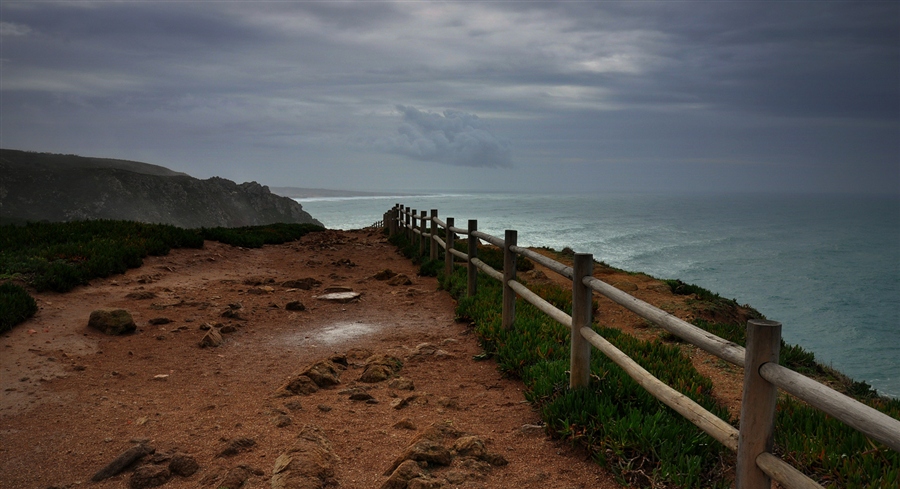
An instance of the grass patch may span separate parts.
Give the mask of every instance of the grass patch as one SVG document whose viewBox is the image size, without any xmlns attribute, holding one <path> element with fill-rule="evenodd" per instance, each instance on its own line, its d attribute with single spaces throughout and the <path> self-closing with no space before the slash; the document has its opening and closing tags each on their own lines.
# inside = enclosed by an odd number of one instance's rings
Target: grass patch
<svg viewBox="0 0 900 489">
<path fill-rule="evenodd" d="M 197 230 L 188 230 L 169 225 L 141 223 L 130 221 L 95 220 L 58 223 L 31 223 L 0 226 L 0 280 L 16 280 L 39 291 L 66 292 L 93 279 L 123 273 L 128 269 L 142 266 L 144 257 L 167 255 L 172 248 L 203 248 L 204 238 L 236 246 L 253 247 L 288 242 L 324 228 L 309 224 L 276 224 L 238 228 L 205 228 Z M 0 311 L 0 322 L 8 329 L 30 317 L 17 314 L 18 309 L 4 308 Z"/>
<path fill-rule="evenodd" d="M 504 331 L 500 325 L 502 289 L 499 283 L 479 273 L 478 295 L 464 298 L 466 278 L 465 270 L 457 270 L 451 277 L 442 277 L 442 287 L 458 297 L 457 315 L 472 323 L 486 353 L 493 356 L 504 374 L 524 380 L 528 400 L 535 404 L 553 434 L 586 447 L 599 462 L 614 469 L 623 483 L 636 486 L 667 485 L 682 487 L 727 487 L 722 468 L 728 465 L 729 451 L 647 393 L 620 368 L 596 351 L 592 357 L 592 383 L 588 389 L 568 390 L 569 331 L 526 302 L 519 299 L 516 308 L 515 332 Z M 597 331 L 655 375 L 722 417 L 728 418 L 727 410 L 717 404 L 711 394 L 712 382 L 698 373 L 678 348 L 658 341 L 642 341 L 617 330 L 594 326 Z M 564 311 L 572 310 L 569 292 L 552 284 L 540 284 L 532 289 Z"/>
</svg>

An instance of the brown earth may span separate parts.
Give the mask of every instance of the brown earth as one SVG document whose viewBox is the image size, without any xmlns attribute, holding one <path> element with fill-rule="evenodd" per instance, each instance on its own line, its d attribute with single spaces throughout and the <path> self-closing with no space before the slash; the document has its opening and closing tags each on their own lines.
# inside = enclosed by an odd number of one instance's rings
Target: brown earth
<svg viewBox="0 0 900 489">
<path fill-rule="evenodd" d="M 416 435 L 435 423 L 450 422 L 456 429 L 482 438 L 488 451 L 506 458 L 508 465 L 480 466 L 467 477 L 444 487 L 539 488 L 620 487 L 606 470 L 593 463 L 585 452 L 555 440 L 542 429 L 539 416 L 524 399 L 521 382 L 503 377 L 492 362 L 472 359 L 481 352 L 469 325 L 455 321 L 453 299 L 438 288 L 436 279 L 416 276 L 416 267 L 398 253 L 376 230 L 314 232 L 298 242 L 249 250 L 208 241 L 202 250 L 173 250 L 168 256 L 146 258 L 144 266 L 63 294 L 38 293 L 39 314 L 0 337 L 0 488 L 128 488 L 134 468 L 98 483 L 90 477 L 136 443 L 147 443 L 159 454 L 186 453 L 199 462 L 200 470 L 188 477 L 173 476 L 162 488 L 220 487 L 227 471 L 244 466 L 247 480 L 243 487 L 269 487 L 277 458 L 293 445 L 304 426 L 317 425 L 329 440 L 339 460 L 333 477 L 341 488 L 376 488 L 387 480 L 385 473 Z M 649 277 L 602 269 L 597 276 L 685 319 L 696 313 L 688 298 L 672 295 L 664 285 Z M 305 366 L 344 353 L 349 365 L 340 375 L 340 384 L 305 396 L 278 397 L 277 390 Z M 736 413 L 740 395 L 740 371 L 723 369 L 720 362 L 687 346 L 697 368 L 714 379 L 720 399 Z M 367 353 L 392 355 L 404 361 L 398 376 L 413 382 L 414 390 L 403 390 L 396 384 L 359 382 Z M 110 307 L 128 309 L 136 319 L 136 334 L 109 337 L 86 326 L 91 310 Z M 602 298 L 600 322 L 647 338 L 660 331 Z M 333 286 L 344 286 L 362 295 L 348 304 L 316 299 Z M 224 326 L 223 346 L 199 348 L 205 324 Z M 409 276 L 411 285 L 391 285 L 373 276 L 385 269 Z M 226 447 L 244 438 L 254 441 L 230 456 L 218 456 Z M 352 387 L 362 387 L 375 401 L 351 401 Z M 306 278 L 315 278 L 322 284 L 305 291 L 302 284 L 282 284 Z M 301 301 L 306 310 L 287 310 L 286 304 Z M 408 404 L 397 406 L 398 400 L 413 396 Z"/>
</svg>

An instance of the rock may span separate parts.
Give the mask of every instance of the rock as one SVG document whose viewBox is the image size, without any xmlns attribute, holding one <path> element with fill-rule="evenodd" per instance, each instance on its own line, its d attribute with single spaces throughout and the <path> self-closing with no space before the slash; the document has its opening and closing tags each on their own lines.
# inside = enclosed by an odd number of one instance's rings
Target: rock
<svg viewBox="0 0 900 489">
<path fill-rule="evenodd" d="M 335 486 L 338 482 L 334 479 L 335 469 L 340 460 L 334 453 L 329 440 L 325 437 L 322 429 L 314 425 L 305 425 L 301 431 L 296 442 L 276 459 L 271 480 L 271 489 L 315 489 Z"/>
<path fill-rule="evenodd" d="M 120 335 L 135 332 L 136 326 L 130 313 L 123 309 L 99 309 L 91 312 L 89 319 L 88 326 L 89 327 L 99 330 L 108 335 Z"/>
<path fill-rule="evenodd" d="M 441 406 L 448 409 L 453 409 L 457 410 L 461 408 L 460 407 L 457 399 L 445 397 L 440 397 L 437 402 Z"/>
<path fill-rule="evenodd" d="M 273 423 L 276 427 L 281 428 L 288 426 L 292 424 L 292 420 L 288 415 L 280 414 L 273 419 Z"/>
<path fill-rule="evenodd" d="M 181 453 L 176 453 L 169 462 L 169 469 L 171 473 L 183 477 L 189 477 L 198 471 L 200 467 L 197 461 L 193 456 Z"/>
<path fill-rule="evenodd" d="M 422 439 L 407 448 L 401 456 L 401 460 L 412 460 L 425 462 L 432 464 L 445 466 L 450 465 L 452 458 L 452 454 L 448 448 L 437 442 L 427 439 Z"/>
<path fill-rule="evenodd" d="M 453 446 L 453 452 L 462 457 L 469 457 L 480 458 L 484 457 L 487 453 L 484 442 L 480 437 L 474 436 L 463 436 L 456 440 Z"/>
<path fill-rule="evenodd" d="M 385 269 L 376 273 L 373 277 L 374 279 L 382 281 L 390 279 L 396 276 L 398 274 L 389 269 Z"/>
<path fill-rule="evenodd" d="M 340 384 L 339 376 L 342 369 L 336 364 L 328 360 L 322 360 L 308 367 L 299 374 L 304 375 L 310 378 L 318 387 L 323 388 Z"/>
<path fill-rule="evenodd" d="M 251 450 L 256 443 L 254 439 L 242 437 L 231 440 L 228 444 L 216 457 L 225 457 L 237 455 L 237 454 Z"/>
<path fill-rule="evenodd" d="M 152 318 L 147 322 L 151 325 L 161 325 L 168 324 L 172 322 L 172 320 L 166 317 L 158 317 L 156 318 Z"/>
<path fill-rule="evenodd" d="M 198 343 L 201 348 L 212 347 L 216 347 L 221 346 L 224 342 L 224 340 L 218 329 L 214 328 L 210 328 Z"/>
<path fill-rule="evenodd" d="M 415 461 L 409 460 L 405 460 L 392 471 L 388 480 L 382 485 L 380 489 L 405 489 L 409 481 L 415 478 L 427 475 Z"/>
<path fill-rule="evenodd" d="M 393 425 L 392 427 L 396 429 L 404 429 L 413 431 L 417 429 L 415 425 L 408 418 L 404 418 Z"/>
<path fill-rule="evenodd" d="M 429 476 L 422 476 L 410 480 L 407 484 L 407 489 L 440 489 L 444 485 L 442 480 Z"/>
<path fill-rule="evenodd" d="M 275 289 L 270 286 L 261 286 L 259 287 L 253 287 L 247 290 L 247 294 L 259 295 L 263 295 L 272 293 Z"/>
<path fill-rule="evenodd" d="M 367 392 L 361 388 L 355 388 L 351 390 L 349 397 L 350 400 L 359 401 L 367 401 L 372 400 L 375 398 Z"/>
<path fill-rule="evenodd" d="M 317 297 L 318 300 L 322 300 L 331 302 L 342 303 L 349 303 L 358 300 L 361 294 L 357 292 L 335 292 L 333 293 L 328 293 Z"/>
<path fill-rule="evenodd" d="M 221 316 L 229 319 L 233 319 L 242 321 L 246 321 L 248 320 L 235 309 L 229 308 L 222 313 Z"/>
<path fill-rule="evenodd" d="M 229 334 L 233 333 L 237 331 L 237 327 L 233 325 L 229 324 L 227 325 L 223 325 L 220 329 L 219 327 L 219 332 L 222 334 Z"/>
<path fill-rule="evenodd" d="M 138 444 L 128 449 L 122 453 L 115 459 L 102 469 L 93 475 L 91 480 L 95 482 L 101 481 L 118 474 L 145 456 L 155 452 L 155 450 L 145 444 Z"/>
<path fill-rule="evenodd" d="M 171 477 L 171 473 L 168 467 L 155 465 L 144 465 L 136 469 L 130 478 L 129 485 L 130 489 L 141 489 L 155 487 L 165 484 Z"/>
<path fill-rule="evenodd" d="M 400 390 L 404 390 L 411 391 L 415 389 L 413 381 L 409 379 L 402 377 L 392 379 L 388 384 L 388 387 L 393 389 Z"/>
<path fill-rule="evenodd" d="M 319 404 L 317 407 L 317 409 L 323 412 L 330 412 L 332 409 L 332 407 L 323 404 Z"/>
<path fill-rule="evenodd" d="M 287 397 L 295 395 L 309 395 L 319 390 L 319 387 L 307 375 L 297 375 L 282 386 L 276 391 L 275 395 L 279 397 Z"/>
<path fill-rule="evenodd" d="M 518 429 L 520 434 L 527 436 L 539 436 L 545 434 L 546 430 L 545 426 L 539 425 L 530 424 L 526 424 Z"/>
<path fill-rule="evenodd" d="M 508 464 L 508 460 L 501 455 L 496 453 L 489 452 L 480 459 L 484 460 L 493 466 L 504 466 Z"/>
<path fill-rule="evenodd" d="M 412 282 L 409 277 L 404 274 L 398 274 L 392 278 L 387 281 L 387 284 L 391 286 L 405 286 L 412 285 Z"/>
<path fill-rule="evenodd" d="M 242 466 L 231 468 L 222 481 L 216 487 L 220 489 L 236 489 L 242 486 L 249 478 L 252 474 L 252 472 L 248 467 Z"/>
<path fill-rule="evenodd" d="M 285 403 L 285 408 L 286 408 L 291 411 L 298 411 L 303 410 L 302 403 L 298 400 L 293 400 Z"/>
<path fill-rule="evenodd" d="M 303 278 L 305 279 L 294 280 L 290 280 L 283 283 L 282 282 L 282 286 L 286 288 L 292 288 L 304 290 L 309 290 L 314 287 L 318 287 L 322 283 L 318 280 L 313 278 Z"/>
<path fill-rule="evenodd" d="M 288 302 L 285 306 L 285 309 L 291 311 L 302 311 L 307 310 L 305 306 L 302 302 L 298 301 L 290 301 L 292 302 Z"/>
<path fill-rule="evenodd" d="M 371 383 L 375 383 L 384 381 L 390 378 L 393 374 L 393 370 L 389 366 L 378 364 L 368 365 L 359 379 L 360 382 Z"/>
<path fill-rule="evenodd" d="M 419 395 L 413 395 L 394 399 L 391 403 L 391 407 L 396 410 L 399 410 L 409 405 L 414 400 L 418 399 Z"/>
</svg>

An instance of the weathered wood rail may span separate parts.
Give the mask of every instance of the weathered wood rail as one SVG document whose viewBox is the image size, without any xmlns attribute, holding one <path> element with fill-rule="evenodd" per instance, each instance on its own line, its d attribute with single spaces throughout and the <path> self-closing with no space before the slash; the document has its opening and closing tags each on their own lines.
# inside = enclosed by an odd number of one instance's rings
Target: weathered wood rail
<svg viewBox="0 0 900 489">
<path fill-rule="evenodd" d="M 467 229 L 455 227 L 454 218 L 438 219 L 438 210 L 419 211 L 398 204 L 385 213 L 381 222 L 390 235 L 405 233 L 410 240 L 418 243 L 420 255 L 424 255 L 427 247 L 430 259 L 437 259 L 442 249 L 446 273 L 451 273 L 457 258 L 468 267 L 467 293 L 470 297 L 477 292 L 477 275 L 479 271 L 503 283 L 502 326 L 508 329 L 514 326 L 516 296 L 521 297 L 572 331 L 570 351 L 570 388 L 587 387 L 590 377 L 590 358 L 593 346 L 622 368 L 643 388 L 722 444 L 736 453 L 736 488 L 741 489 L 770 488 L 773 479 L 787 488 L 818 488 L 822 486 L 771 452 L 772 448 L 777 392 L 779 388 L 900 453 L 900 421 L 895 419 L 805 376 L 778 364 L 782 325 L 776 321 L 753 320 L 748 322 L 746 348 L 716 336 L 593 277 L 593 258 L 592 254 L 576 253 L 572 268 L 529 249 L 517 246 L 517 231 L 507 230 L 503 239 L 478 231 L 476 220 L 469 220 Z M 592 295 L 595 291 L 643 318 L 707 352 L 744 369 L 744 378 L 739 430 L 735 428 L 681 393 L 657 379 L 592 329 Z M 558 309 L 516 280 L 516 256 L 523 256 L 572 281 L 572 316 Z M 477 257 L 479 239 L 504 250 L 504 267 L 502 271 L 495 270 Z M 457 235 L 468 236 L 467 254 L 454 249 Z"/>
</svg>

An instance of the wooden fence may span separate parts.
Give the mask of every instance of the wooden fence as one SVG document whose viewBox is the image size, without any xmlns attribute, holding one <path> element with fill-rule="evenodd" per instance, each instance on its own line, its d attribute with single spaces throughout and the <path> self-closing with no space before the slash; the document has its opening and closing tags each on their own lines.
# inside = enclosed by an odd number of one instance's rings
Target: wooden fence
<svg viewBox="0 0 900 489">
<path fill-rule="evenodd" d="M 880 412 L 803 375 L 778 364 L 782 325 L 776 321 L 752 320 L 748 321 L 746 348 L 718 337 L 593 277 L 593 256 L 576 252 L 572 268 L 529 249 L 517 246 L 517 231 L 507 230 L 503 239 L 477 231 L 477 220 L 469 220 L 467 229 L 455 227 L 454 218 L 439 219 L 437 210 L 432 209 L 429 215 L 398 204 L 383 215 L 382 223 L 390 235 L 405 233 L 412 242 L 418 242 L 420 255 L 424 255 L 427 247 L 430 259 L 439 258 L 439 248 L 443 249 L 446 274 L 452 273 L 456 257 L 468 266 L 467 293 L 470 297 L 476 293 L 476 279 L 478 270 L 503 283 L 502 326 L 508 329 L 513 327 L 516 296 L 521 297 L 572 331 L 570 351 L 570 387 L 585 387 L 589 384 L 591 347 L 597 349 L 626 371 L 639 385 L 715 439 L 736 453 L 736 488 L 741 489 L 770 488 L 773 479 L 787 488 L 822 488 L 819 484 L 771 452 L 772 448 L 777 390 L 780 388 L 894 450 L 900 452 L 900 421 Z M 653 376 L 592 329 L 592 295 L 594 291 L 699 348 L 744 369 L 744 379 L 739 430 Z M 572 281 L 572 317 L 558 309 L 516 280 L 515 260 L 519 254 Z M 504 269 L 499 272 L 477 258 L 478 244 L 481 239 L 503 250 Z M 467 254 L 453 248 L 456 235 L 468 236 Z"/>
</svg>

